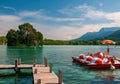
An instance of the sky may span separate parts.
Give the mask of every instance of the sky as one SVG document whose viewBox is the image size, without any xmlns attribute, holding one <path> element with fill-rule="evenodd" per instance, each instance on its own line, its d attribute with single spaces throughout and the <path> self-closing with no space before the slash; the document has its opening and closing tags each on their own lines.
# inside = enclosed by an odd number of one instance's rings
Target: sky
<svg viewBox="0 0 120 84">
<path fill-rule="evenodd" d="M 18 30 L 18 25 L 28 22 L 33 25 L 33 26 L 36 30 L 41 32 L 44 36 L 44 38 L 58 40 L 69 40 L 78 38 L 87 32 L 95 32 L 99 31 L 102 27 L 120 27 L 120 0 L 0 0 L 0 36 L 4 36 L 7 34 L 8 30 L 13 29 Z"/>
</svg>

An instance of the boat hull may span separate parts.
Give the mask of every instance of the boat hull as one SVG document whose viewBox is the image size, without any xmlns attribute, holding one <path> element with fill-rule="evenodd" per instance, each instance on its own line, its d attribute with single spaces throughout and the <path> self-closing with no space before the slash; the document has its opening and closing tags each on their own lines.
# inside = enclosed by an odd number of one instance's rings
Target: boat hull
<svg viewBox="0 0 120 84">
<path fill-rule="evenodd" d="M 72 57 L 73 61 L 74 62 L 80 65 L 85 66 L 86 66 L 90 69 L 111 69 L 111 64 L 106 63 L 108 64 L 94 64 L 96 63 L 92 64 L 88 63 L 90 62 L 84 61 L 81 59 L 74 57 Z M 120 63 L 116 64 L 112 64 L 115 68 L 116 69 L 120 68 Z"/>
<path fill-rule="evenodd" d="M 111 65 L 111 64 L 89 64 L 86 66 L 90 69 L 111 69 Z M 113 67 L 114 65 L 115 69 L 120 68 L 120 64 L 112 64 Z"/>
<path fill-rule="evenodd" d="M 84 66 L 86 66 L 90 63 L 87 61 L 85 61 L 81 59 L 74 57 L 72 57 L 73 61 L 74 62 L 78 64 Z"/>
</svg>

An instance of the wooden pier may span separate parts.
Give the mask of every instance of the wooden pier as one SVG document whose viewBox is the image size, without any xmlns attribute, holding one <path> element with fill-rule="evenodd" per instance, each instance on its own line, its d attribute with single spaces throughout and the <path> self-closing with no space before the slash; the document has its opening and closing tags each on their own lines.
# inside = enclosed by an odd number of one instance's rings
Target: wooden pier
<svg viewBox="0 0 120 84">
<path fill-rule="evenodd" d="M 48 67 L 48 63 L 46 58 L 44 58 L 44 64 L 37 64 L 36 62 L 36 58 L 34 58 L 34 63 L 32 64 L 21 64 L 21 59 L 19 58 L 18 57 L 15 61 L 15 65 L 0 65 L 0 69 L 14 69 L 16 73 L 19 73 L 21 69 L 32 69 L 33 73 L 33 83 L 36 84 L 63 84 L 62 79 L 62 72 L 60 69 L 58 72 L 58 77 L 52 70 L 52 65 L 51 63 Z"/>
</svg>

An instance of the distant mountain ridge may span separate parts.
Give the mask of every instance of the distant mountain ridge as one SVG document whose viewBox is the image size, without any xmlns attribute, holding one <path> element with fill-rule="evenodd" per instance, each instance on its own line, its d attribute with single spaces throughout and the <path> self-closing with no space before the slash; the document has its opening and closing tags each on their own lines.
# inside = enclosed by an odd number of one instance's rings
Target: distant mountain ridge
<svg viewBox="0 0 120 84">
<path fill-rule="evenodd" d="M 90 40 L 99 39 L 103 39 L 107 37 L 111 34 L 115 32 L 116 31 L 120 30 L 120 27 L 105 27 L 101 29 L 97 32 L 88 32 L 79 38 L 75 39 L 76 41 L 85 40 Z"/>
<path fill-rule="evenodd" d="M 120 30 L 118 30 L 114 32 L 107 37 L 106 38 L 106 39 L 110 39 L 116 41 L 120 41 Z"/>
</svg>

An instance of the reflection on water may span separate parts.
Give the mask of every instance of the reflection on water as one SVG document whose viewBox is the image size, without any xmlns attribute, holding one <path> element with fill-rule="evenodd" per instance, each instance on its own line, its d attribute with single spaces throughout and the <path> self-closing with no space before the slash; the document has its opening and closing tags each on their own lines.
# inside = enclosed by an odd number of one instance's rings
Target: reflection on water
<svg viewBox="0 0 120 84">
<path fill-rule="evenodd" d="M 14 64 L 14 60 L 18 57 L 20 57 L 22 62 L 23 63 L 25 63 L 30 64 L 28 63 L 32 64 L 33 62 L 34 57 L 38 58 L 37 59 L 37 63 L 43 63 L 43 60 L 42 49 L 43 51 L 42 47 L 7 47 L 7 57 L 8 61 L 7 62 L 11 64 Z"/>
<path fill-rule="evenodd" d="M 93 84 L 97 84 L 95 83 L 102 84 L 110 84 L 108 83 L 112 84 L 116 84 L 120 83 L 120 75 L 117 74 L 120 74 L 120 71 L 118 70 L 113 71 L 109 70 L 100 70 L 102 71 L 97 71 L 95 78 L 90 82 Z"/>
<path fill-rule="evenodd" d="M 32 84 L 32 75 L 31 77 L 32 74 L 23 75 L 22 73 L 22 75 L 18 74 L 17 74 L 11 73 L 13 74 L 9 74 L 5 75 L 6 74 L 2 75 L 4 74 L 0 75 L 0 84 Z M 27 81 L 26 82 L 26 80 L 27 80 Z"/>
</svg>

